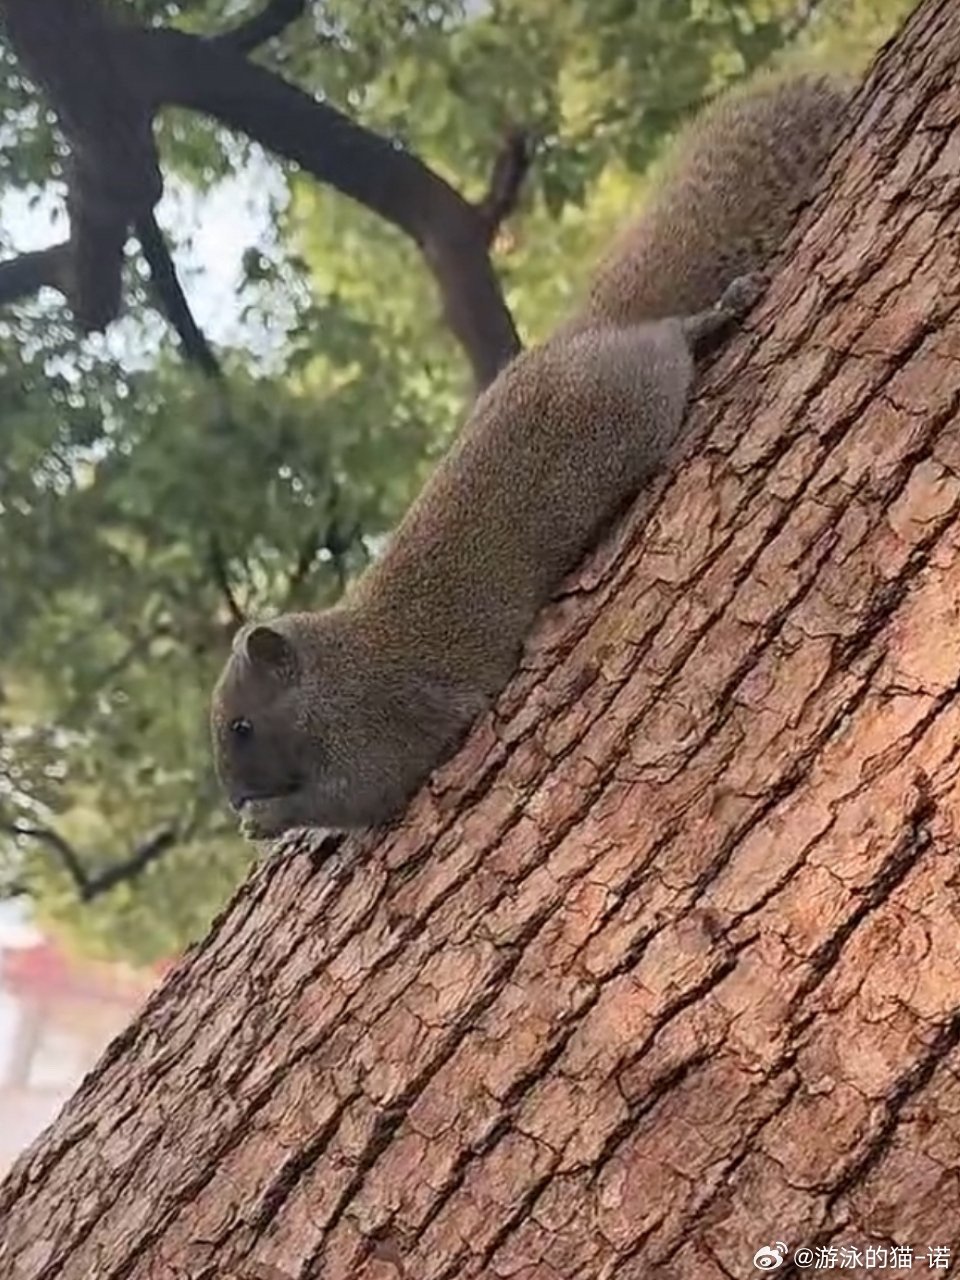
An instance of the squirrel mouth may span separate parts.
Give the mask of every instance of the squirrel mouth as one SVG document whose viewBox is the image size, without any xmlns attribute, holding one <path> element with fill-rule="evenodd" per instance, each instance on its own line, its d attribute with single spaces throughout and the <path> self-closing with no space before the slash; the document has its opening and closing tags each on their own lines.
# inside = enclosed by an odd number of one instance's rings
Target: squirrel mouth
<svg viewBox="0 0 960 1280">
<path fill-rule="evenodd" d="M 245 791 L 231 795 L 229 801 L 231 808 L 239 814 L 247 805 L 260 801 L 269 801 L 279 799 L 291 795 L 301 789 L 302 779 L 295 779 L 285 786 L 268 791 Z"/>
</svg>

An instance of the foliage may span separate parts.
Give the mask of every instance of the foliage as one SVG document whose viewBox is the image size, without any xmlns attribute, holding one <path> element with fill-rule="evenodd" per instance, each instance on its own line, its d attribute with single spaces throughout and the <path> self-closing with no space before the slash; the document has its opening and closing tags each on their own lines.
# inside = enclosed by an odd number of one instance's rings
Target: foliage
<svg viewBox="0 0 960 1280">
<path fill-rule="evenodd" d="M 77 341 L 58 306 L 44 296 L 5 315 L 0 330 L 0 636 L 0 822 L 44 825 L 71 842 L 91 873 L 123 858 L 153 831 L 173 825 L 183 834 L 176 848 L 137 879 L 85 904 L 49 844 L 0 834 L 0 877 L 29 891 L 38 916 L 89 949 L 147 960 L 171 953 L 202 931 L 250 859 L 214 796 L 205 726 L 206 697 L 229 641 L 234 607 L 253 613 L 333 599 L 400 515 L 461 413 L 467 386 L 462 358 L 443 326 L 430 280 L 413 248 L 370 213 L 289 173 L 290 201 L 277 201 L 271 226 L 245 256 L 235 301 L 249 342 L 222 353 L 224 387 L 207 384 L 185 366 L 149 308 L 137 265 L 130 262 L 130 315 L 107 340 Z M 857 70 L 910 6 L 907 0 L 639 0 L 383 0 L 325 0 L 259 55 L 267 64 L 376 129 L 396 135 L 470 197 L 480 196 L 505 129 L 522 123 L 540 140 L 522 211 L 500 234 L 497 258 L 507 296 L 528 341 L 542 335 L 571 303 L 587 266 L 640 195 L 669 134 L 707 97 L 764 64 L 801 59 Z M 5 74 L 0 84 L 0 190 L 59 195 L 63 153 L 51 115 L 0 45 Z M 158 133 L 165 167 L 184 187 L 202 190 L 250 164 L 250 149 L 180 111 L 165 116 Z M 231 0 L 139 1 L 133 7 L 145 20 L 216 33 L 240 16 Z M 279 359 L 249 357 L 280 324 Z"/>
</svg>

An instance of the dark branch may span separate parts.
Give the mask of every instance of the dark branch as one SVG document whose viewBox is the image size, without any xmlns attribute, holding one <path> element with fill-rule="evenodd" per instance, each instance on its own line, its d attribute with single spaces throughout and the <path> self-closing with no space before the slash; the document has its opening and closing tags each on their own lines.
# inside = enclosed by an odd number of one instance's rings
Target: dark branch
<svg viewBox="0 0 960 1280">
<path fill-rule="evenodd" d="M 488 243 L 492 242 L 500 226 L 516 209 L 524 181 L 529 171 L 532 162 L 534 150 L 529 134 L 521 129 L 512 129 L 508 133 L 503 146 L 495 160 L 487 193 L 477 207 L 487 231 Z"/>
<path fill-rule="evenodd" d="M 39 251 L 26 253 L 0 263 L 0 305 L 8 304 L 33 295 L 45 286 L 52 287 L 67 295 L 69 289 L 68 277 L 70 257 L 70 246 L 65 243 Z"/>
<path fill-rule="evenodd" d="M 346 588 L 347 580 L 347 554 L 354 545 L 362 541 L 362 525 L 357 521 L 345 528 L 335 515 L 328 526 L 324 541 L 324 548 L 329 553 L 338 581 L 341 594 Z"/>
<path fill-rule="evenodd" d="M 362 524 L 357 520 L 346 526 L 341 518 L 340 505 L 341 492 L 337 483 L 333 480 L 327 501 L 328 518 L 325 529 L 315 526 L 309 530 L 300 548 L 295 566 L 289 577 L 283 611 L 289 611 L 300 602 L 304 587 L 314 566 L 321 548 L 327 552 L 337 578 L 340 592 L 345 591 L 348 574 L 347 554 L 354 546 L 362 543 Z"/>
<path fill-rule="evenodd" d="M 85 889 L 81 893 L 82 900 L 89 901 L 107 892 L 119 884 L 137 878 L 148 866 L 157 861 L 180 840 L 180 835 L 172 827 L 161 830 L 138 846 L 128 858 L 112 865 L 88 879 Z"/>
<path fill-rule="evenodd" d="M 171 255 L 153 213 L 151 212 L 136 220 L 136 233 L 150 270 L 152 285 L 160 305 L 179 337 L 186 360 L 195 366 L 207 377 L 218 380 L 223 376 L 220 365 L 204 334 L 195 321 L 179 281 Z"/>
<path fill-rule="evenodd" d="M 31 839 L 44 844 L 53 851 L 79 890 L 85 887 L 87 880 L 86 874 L 78 856 L 72 846 L 61 836 L 50 828 L 17 823 L 4 823 L 2 829 L 18 838 Z"/>
<path fill-rule="evenodd" d="M 209 559 L 213 579 L 227 607 L 232 622 L 239 628 L 246 620 L 244 612 L 237 601 L 232 589 L 226 557 L 218 535 L 214 533 L 209 537 Z"/>
<path fill-rule="evenodd" d="M 324 533 L 315 528 L 310 530 L 301 547 L 295 566 L 289 577 L 283 610 L 288 612 L 300 602 L 308 579 L 321 549 L 328 553 L 341 593 L 345 590 L 348 576 L 347 552 L 362 541 L 362 528 L 359 520 L 344 531 L 338 520 L 333 518 Z"/>
<path fill-rule="evenodd" d="M 489 229 L 480 211 L 402 145 L 360 126 L 326 102 L 318 101 L 224 45 L 208 43 L 178 31 L 136 32 L 142 50 L 138 59 L 157 78 L 151 92 L 156 100 L 200 111 L 260 143 L 264 148 L 300 165 L 305 171 L 383 217 L 415 241 L 438 282 L 447 322 L 468 354 L 478 385 L 487 385 L 520 348 L 519 339 L 488 254 Z"/>
<path fill-rule="evenodd" d="M 298 599 L 307 578 L 314 565 L 321 543 L 321 531 L 314 526 L 308 532 L 300 548 L 295 566 L 289 577 L 286 596 L 287 603 L 285 607 L 287 611 Z"/>
<path fill-rule="evenodd" d="M 106 893 L 119 884 L 134 879 L 181 839 L 175 828 L 165 828 L 136 847 L 130 856 L 92 875 L 88 874 L 72 845 L 51 828 L 13 822 L 0 824 L 0 829 L 19 839 L 31 839 L 43 844 L 53 851 L 71 880 L 81 901 L 88 902 Z M 20 896 L 28 891 L 21 883 L 15 882 L 4 890 L 7 897 Z"/>
<path fill-rule="evenodd" d="M 95 0 L 2 0 L 0 6 L 9 38 L 28 71 L 44 89 L 70 145 L 68 175 L 71 242 L 70 303 L 83 330 L 102 329 L 119 313 L 123 251 L 130 223 L 153 207 L 162 194 L 162 181 L 152 133 L 153 104 L 146 95 L 137 68 L 126 58 L 128 30 L 110 21 Z"/>
<path fill-rule="evenodd" d="M 497 221 L 513 207 L 529 158 L 516 135 L 495 167 L 490 193 L 481 206 L 473 205 L 402 145 L 362 127 L 324 101 L 319 102 L 244 56 L 253 28 L 247 23 L 218 39 L 111 23 L 94 0 L 0 0 L 0 9 L 15 49 L 45 89 L 70 143 L 72 161 L 70 191 L 72 269 L 69 277 L 71 303 L 81 325 L 101 328 L 119 309 L 122 247 L 130 227 L 150 214 L 163 190 L 151 128 L 154 112 L 165 103 L 199 111 L 242 133 L 390 221 L 416 243 L 438 284 L 447 322 L 469 357 L 478 385 L 486 385 L 519 350 L 520 342 L 488 255 Z M 293 15 L 293 0 L 273 0 L 255 20 L 258 34 L 274 31 L 282 15 Z"/>
<path fill-rule="evenodd" d="M 262 11 L 216 38 L 217 43 L 228 45 L 239 53 L 247 54 L 279 35 L 294 21 L 302 15 L 305 9 L 305 0 L 270 0 Z"/>
<path fill-rule="evenodd" d="M 128 236 L 128 216 L 117 210 L 110 210 L 89 197 L 86 179 L 76 179 L 68 196 L 71 236 L 71 284 L 69 299 L 77 323 L 83 332 L 103 331 L 119 314 L 122 301 L 122 276 L 125 244 Z"/>
</svg>

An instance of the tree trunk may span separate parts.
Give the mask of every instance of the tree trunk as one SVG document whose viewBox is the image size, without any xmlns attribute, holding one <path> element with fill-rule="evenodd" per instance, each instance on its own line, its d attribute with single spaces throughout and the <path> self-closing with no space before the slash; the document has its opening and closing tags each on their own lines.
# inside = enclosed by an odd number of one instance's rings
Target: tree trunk
<svg viewBox="0 0 960 1280">
<path fill-rule="evenodd" d="M 960 908 L 953 829 L 960 812 L 960 283 L 960 9 L 950 0 L 930 0 L 877 63 L 821 198 L 805 219 L 760 311 L 710 372 L 691 418 L 691 457 L 653 490 L 544 618 L 512 688 L 394 833 L 341 848 L 295 840 L 248 881 L 202 945 L 183 961 L 0 1190 L 0 1273 L 18 1280 L 307 1280 L 453 1280 L 483 1276 L 530 1280 L 752 1277 L 758 1247 L 834 1247 L 847 1275 L 904 1274 L 889 1246 L 916 1251 L 913 1271 L 931 1272 L 927 1249 L 960 1251 Z"/>
</svg>

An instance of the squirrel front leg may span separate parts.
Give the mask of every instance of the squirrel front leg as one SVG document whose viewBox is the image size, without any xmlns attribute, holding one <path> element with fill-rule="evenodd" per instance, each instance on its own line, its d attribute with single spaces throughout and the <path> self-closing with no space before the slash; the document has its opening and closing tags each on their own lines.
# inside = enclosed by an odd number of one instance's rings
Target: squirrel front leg
<svg viewBox="0 0 960 1280">
<path fill-rule="evenodd" d="M 293 828 L 314 826 L 316 822 L 315 805 L 310 794 L 299 790 L 287 794 L 247 801 L 242 808 L 239 826 L 242 835 L 251 841 L 263 841 L 276 838 L 285 831 Z"/>
<path fill-rule="evenodd" d="M 710 352 L 735 324 L 739 323 L 761 297 L 768 284 L 767 277 L 761 272 L 753 272 L 736 278 L 730 283 L 717 303 L 710 309 L 685 318 L 680 322 L 692 354 L 699 357 Z"/>
</svg>

